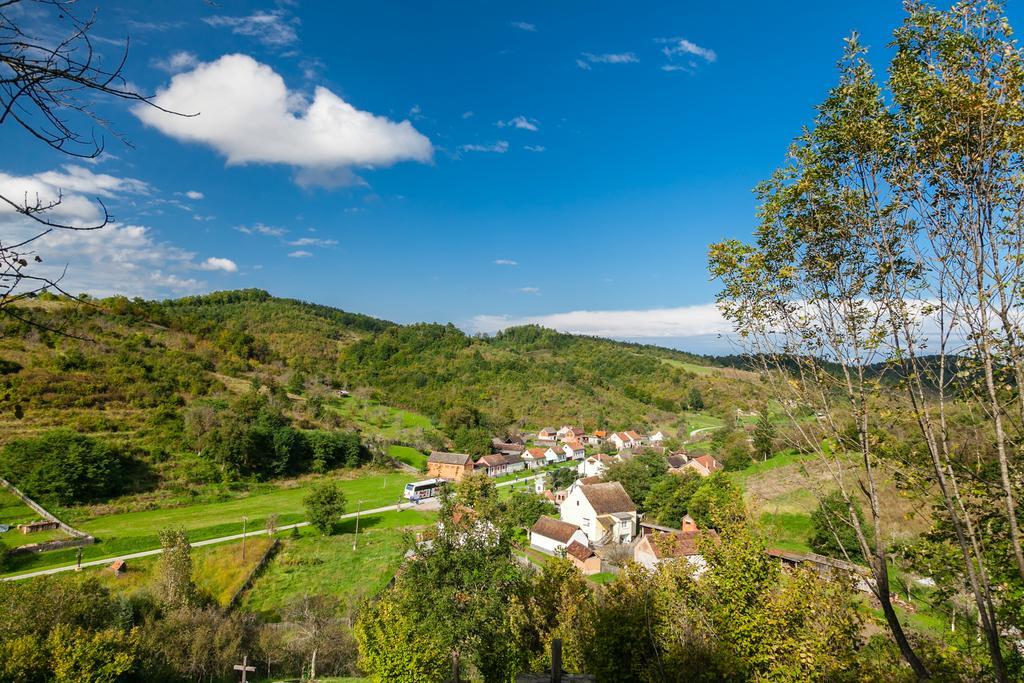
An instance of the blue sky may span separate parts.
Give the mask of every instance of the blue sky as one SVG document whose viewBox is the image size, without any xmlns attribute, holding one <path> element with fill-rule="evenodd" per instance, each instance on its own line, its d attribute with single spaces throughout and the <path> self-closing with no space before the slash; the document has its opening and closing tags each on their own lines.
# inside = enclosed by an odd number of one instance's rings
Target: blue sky
<svg viewBox="0 0 1024 683">
<path fill-rule="evenodd" d="M 45 150 L 14 126 L 0 126 L 0 190 L 64 191 L 69 215 L 86 221 L 90 210 L 69 200 L 101 196 L 118 222 L 84 242 L 58 236 L 39 248 L 50 267 L 69 265 L 66 284 L 73 290 L 162 297 L 249 286 L 402 322 L 450 320 L 470 331 L 491 331 L 505 324 L 533 320 L 571 331 L 639 339 L 703 351 L 722 350 L 705 259 L 707 243 L 727 237 L 748 237 L 755 220 L 752 187 L 771 172 L 834 80 L 843 37 L 856 29 L 882 65 L 889 34 L 903 14 L 899 2 L 671 3 L 550 2 L 524 3 L 205 3 L 198 0 L 172 3 L 100 2 L 96 33 L 109 55 L 130 34 L 130 82 L 178 111 L 200 115 L 185 119 L 114 103 L 100 108 L 132 147 L 105 133 L 107 153 L 95 163 L 76 162 Z"/>
</svg>

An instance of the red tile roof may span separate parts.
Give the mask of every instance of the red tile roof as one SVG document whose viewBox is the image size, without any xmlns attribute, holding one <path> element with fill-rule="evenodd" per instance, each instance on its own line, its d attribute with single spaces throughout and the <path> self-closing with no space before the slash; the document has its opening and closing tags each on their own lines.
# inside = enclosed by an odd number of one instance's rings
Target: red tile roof
<svg viewBox="0 0 1024 683">
<path fill-rule="evenodd" d="M 555 540 L 561 543 L 568 543 L 574 533 L 580 529 L 578 526 L 546 516 L 541 516 L 531 529 L 531 532 L 547 538 Z"/>
<path fill-rule="evenodd" d="M 566 547 L 566 553 L 571 556 L 583 562 L 596 554 L 587 546 L 585 546 L 577 541 L 574 541 Z"/>
</svg>

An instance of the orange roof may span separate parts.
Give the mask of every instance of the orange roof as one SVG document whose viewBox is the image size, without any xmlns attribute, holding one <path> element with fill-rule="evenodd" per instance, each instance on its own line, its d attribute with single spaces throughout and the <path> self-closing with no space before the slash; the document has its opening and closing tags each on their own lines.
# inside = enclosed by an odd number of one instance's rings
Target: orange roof
<svg viewBox="0 0 1024 683">
<path fill-rule="evenodd" d="M 584 448 L 579 442 L 575 441 L 571 441 L 564 444 L 573 450 L 584 450 Z"/>
</svg>

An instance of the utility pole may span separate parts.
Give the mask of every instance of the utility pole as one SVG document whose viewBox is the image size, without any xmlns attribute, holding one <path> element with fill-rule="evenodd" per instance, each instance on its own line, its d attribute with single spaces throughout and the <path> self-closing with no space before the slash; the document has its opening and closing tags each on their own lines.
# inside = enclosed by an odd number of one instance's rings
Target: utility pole
<svg viewBox="0 0 1024 683">
<path fill-rule="evenodd" d="M 355 531 L 353 543 L 353 551 L 357 550 L 357 544 L 359 528 L 359 524 L 361 504 L 361 499 L 357 503 L 357 511 Z"/>
</svg>

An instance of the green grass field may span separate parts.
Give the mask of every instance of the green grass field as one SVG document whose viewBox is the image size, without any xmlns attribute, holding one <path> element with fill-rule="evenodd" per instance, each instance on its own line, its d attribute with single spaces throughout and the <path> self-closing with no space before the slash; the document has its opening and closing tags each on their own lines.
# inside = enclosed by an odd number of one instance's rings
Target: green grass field
<svg viewBox="0 0 1024 683">
<path fill-rule="evenodd" d="M 261 613 L 269 619 L 279 618 L 282 607 L 295 595 L 323 593 L 337 595 L 342 601 L 375 595 L 388 583 L 398 568 L 409 545 L 409 534 L 415 529 L 433 523 L 437 514 L 412 509 L 376 514 L 361 518 L 357 547 L 353 550 L 355 520 L 345 520 L 332 536 L 324 537 L 307 527 L 303 529 L 298 539 L 292 539 L 287 532 L 281 534 L 284 546 L 256 580 L 243 599 L 244 608 Z"/>
<path fill-rule="evenodd" d="M 193 548 L 191 554 L 193 565 L 192 578 L 200 591 L 210 596 L 220 605 L 226 606 L 231 597 L 241 586 L 252 569 L 272 542 L 265 536 L 246 539 L 246 553 L 243 561 L 241 543 L 237 542 L 220 545 Z M 146 589 L 153 578 L 158 556 L 152 556 L 128 561 L 126 570 L 116 577 L 107 566 L 84 568 L 81 574 L 70 572 L 56 576 L 69 580 L 80 575 L 94 576 L 112 591 L 127 594 L 135 593 Z"/>
<path fill-rule="evenodd" d="M 415 448 L 397 445 L 390 445 L 388 449 L 388 455 L 397 460 L 422 471 L 426 470 L 428 457 Z"/>
<path fill-rule="evenodd" d="M 0 524 L 7 524 L 13 526 L 18 524 L 35 520 L 39 518 L 38 514 L 28 507 L 18 498 L 6 488 L 0 488 Z"/>
<path fill-rule="evenodd" d="M 191 541 L 208 539 L 242 532 L 242 516 L 248 516 L 247 530 L 261 529 L 270 514 L 277 514 L 279 526 L 304 520 L 303 499 L 311 485 L 323 479 L 309 479 L 298 485 L 225 501 L 178 507 L 99 516 L 76 523 L 77 527 L 95 536 L 99 543 L 83 548 L 83 561 L 130 553 L 159 547 L 158 532 L 165 527 L 184 527 Z M 415 476 L 404 473 L 366 473 L 357 478 L 337 479 L 347 498 L 346 512 L 354 512 L 360 500 L 362 510 L 397 503 L 407 482 L 416 480 Z M 10 559 L 7 573 L 12 574 L 74 563 L 76 550 L 69 549 L 39 554 L 16 556 Z"/>
<path fill-rule="evenodd" d="M 420 437 L 424 431 L 431 431 L 436 429 L 429 417 L 414 412 L 388 406 L 366 399 L 351 396 L 346 398 L 330 400 L 324 406 L 347 419 L 362 432 L 376 434 L 388 439 L 411 441 Z"/>
</svg>

